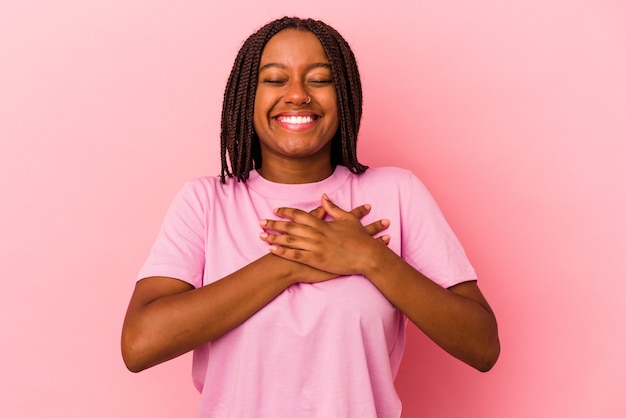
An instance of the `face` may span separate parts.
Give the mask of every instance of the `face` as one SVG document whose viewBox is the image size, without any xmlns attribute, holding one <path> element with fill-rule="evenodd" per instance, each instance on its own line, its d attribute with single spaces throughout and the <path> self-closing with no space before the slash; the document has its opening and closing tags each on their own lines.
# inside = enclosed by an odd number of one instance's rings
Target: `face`
<svg viewBox="0 0 626 418">
<path fill-rule="evenodd" d="M 261 55 L 259 76 L 255 99 L 254 114 L 254 128 L 259 138 L 264 171 L 268 164 L 283 164 L 288 161 L 303 163 L 313 160 L 326 159 L 330 166 L 330 143 L 338 128 L 337 96 L 328 59 L 320 42 L 314 34 L 309 31 L 286 29 L 273 36 L 266 45 Z"/>
</svg>

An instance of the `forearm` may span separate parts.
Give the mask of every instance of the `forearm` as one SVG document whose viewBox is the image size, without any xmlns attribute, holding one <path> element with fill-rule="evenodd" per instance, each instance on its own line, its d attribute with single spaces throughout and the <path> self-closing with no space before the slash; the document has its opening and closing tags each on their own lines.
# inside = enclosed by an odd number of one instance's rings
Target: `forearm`
<svg viewBox="0 0 626 418">
<path fill-rule="evenodd" d="M 279 208 L 276 213 L 289 221 L 277 221 L 265 220 L 263 225 L 267 229 L 281 234 L 267 234 L 262 238 L 270 244 L 270 251 L 284 258 L 343 275 L 359 274 L 368 278 L 386 298 L 440 346 L 454 356 L 480 370 L 486 371 L 494 364 L 499 354 L 499 345 L 495 317 L 474 281 L 461 284 L 445 290 L 406 263 L 385 245 L 389 240 L 371 239 L 373 234 L 367 231 L 353 215 L 336 206 L 324 195 L 322 199 L 323 209 L 335 220 L 331 222 L 321 222 L 296 209 L 290 208 Z M 376 223 L 378 230 L 386 229 L 390 221 L 382 219 Z"/>
<path fill-rule="evenodd" d="M 190 285 L 171 278 L 148 278 L 138 282 L 130 302 L 122 333 L 122 355 L 129 370 L 138 371 L 175 357 L 221 336 L 241 324 L 271 301 L 294 282 L 314 283 L 338 277 L 339 273 L 329 273 L 323 266 L 319 268 L 269 253 L 234 273 L 199 289 L 193 289 Z M 366 236 L 370 237 L 385 229 L 384 223 L 378 221 L 362 227 L 359 220 L 369 212 L 369 205 L 360 205 L 350 212 Z M 320 206 L 306 215 L 321 222 L 327 212 Z M 387 242 L 381 238 L 379 242 Z"/>
<path fill-rule="evenodd" d="M 290 285 L 295 263 L 269 254 L 263 257 L 222 279 L 201 288 L 165 295 L 144 296 L 134 303 L 131 301 L 122 334 L 122 351 L 127 366 L 134 371 L 139 371 L 180 355 L 217 338 L 236 327 L 266 305 Z"/>
<path fill-rule="evenodd" d="M 366 275 L 371 282 L 384 294 L 389 301 L 400 310 L 433 341 L 453 356 L 482 371 L 487 371 L 493 366 L 499 354 L 498 332 L 495 316 L 482 296 L 475 283 L 461 284 L 458 289 L 444 289 L 420 273 L 390 250 L 381 248 L 379 258 L 374 257 Z"/>
</svg>

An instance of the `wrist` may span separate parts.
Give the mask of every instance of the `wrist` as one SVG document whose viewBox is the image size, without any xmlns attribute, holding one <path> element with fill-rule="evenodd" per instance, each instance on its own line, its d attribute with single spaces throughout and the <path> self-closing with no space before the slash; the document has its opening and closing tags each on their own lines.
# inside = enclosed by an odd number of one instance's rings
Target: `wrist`
<svg viewBox="0 0 626 418">
<path fill-rule="evenodd" d="M 267 263 L 266 268 L 274 274 L 275 280 L 279 283 L 281 287 L 286 288 L 298 282 L 297 268 L 298 264 L 271 253 L 269 253 L 263 257 Z"/>
<path fill-rule="evenodd" d="M 371 252 L 365 259 L 363 270 L 361 274 L 371 280 L 372 279 L 385 274 L 399 258 L 396 253 L 383 244 L 377 242 L 377 247 L 375 251 Z"/>
</svg>

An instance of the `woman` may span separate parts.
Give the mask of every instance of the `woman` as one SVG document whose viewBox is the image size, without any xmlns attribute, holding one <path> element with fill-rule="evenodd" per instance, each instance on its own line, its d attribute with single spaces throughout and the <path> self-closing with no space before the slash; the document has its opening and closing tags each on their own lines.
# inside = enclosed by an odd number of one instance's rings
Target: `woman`
<svg viewBox="0 0 626 418">
<path fill-rule="evenodd" d="M 368 169 L 356 159 L 356 141 L 361 115 L 361 87 L 356 63 L 347 42 L 333 29 L 320 21 L 284 18 L 269 23 L 246 40 L 237 57 L 227 85 L 222 116 L 222 174 L 220 178 L 205 177 L 188 182 L 175 199 L 149 257 L 140 272 L 123 327 L 122 350 L 127 368 L 137 372 L 194 349 L 193 381 L 202 394 L 198 417 L 399 417 L 402 405 L 392 384 L 404 349 L 405 326 L 407 317 L 447 352 L 483 372 L 491 368 L 500 354 L 495 317 L 476 283 L 476 276 L 461 247 L 425 188 L 409 171 L 393 168 Z"/>
</svg>

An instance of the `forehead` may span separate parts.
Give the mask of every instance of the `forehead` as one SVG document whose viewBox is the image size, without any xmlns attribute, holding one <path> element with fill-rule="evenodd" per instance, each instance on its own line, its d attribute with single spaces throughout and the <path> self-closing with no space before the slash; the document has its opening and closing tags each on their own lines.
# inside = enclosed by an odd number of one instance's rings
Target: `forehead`
<svg viewBox="0 0 626 418">
<path fill-rule="evenodd" d="M 261 66 L 271 63 L 279 63 L 287 65 L 304 61 L 313 62 L 328 62 L 328 59 L 321 43 L 315 34 L 307 30 L 290 29 L 286 29 L 279 32 L 268 41 L 263 50 L 261 57 Z"/>
</svg>

